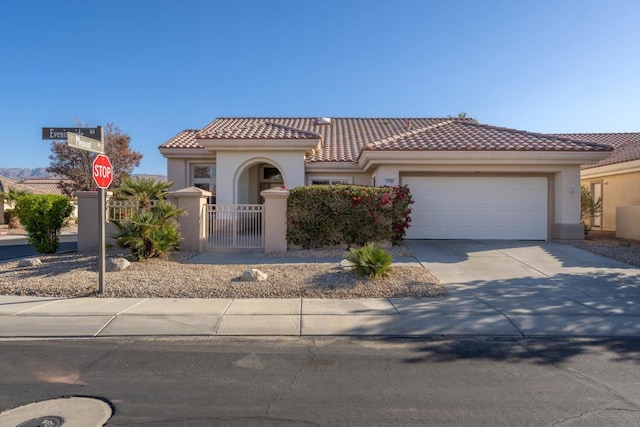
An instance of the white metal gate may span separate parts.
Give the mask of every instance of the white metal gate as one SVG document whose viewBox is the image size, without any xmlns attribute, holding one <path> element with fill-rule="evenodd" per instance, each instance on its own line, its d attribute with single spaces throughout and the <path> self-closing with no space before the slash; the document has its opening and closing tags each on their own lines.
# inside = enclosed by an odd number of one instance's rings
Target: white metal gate
<svg viewBox="0 0 640 427">
<path fill-rule="evenodd" d="M 263 205 L 259 204 L 211 204 L 205 206 L 205 217 L 208 235 L 208 244 L 209 248 L 263 248 L 264 237 L 264 228 Z"/>
</svg>

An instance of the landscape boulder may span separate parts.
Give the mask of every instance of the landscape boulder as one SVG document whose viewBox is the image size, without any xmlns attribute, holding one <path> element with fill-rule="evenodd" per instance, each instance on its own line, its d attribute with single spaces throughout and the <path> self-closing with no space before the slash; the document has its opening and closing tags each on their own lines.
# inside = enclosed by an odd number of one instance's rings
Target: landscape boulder
<svg viewBox="0 0 640 427">
<path fill-rule="evenodd" d="M 30 267 L 43 265 L 40 259 L 38 258 L 24 258 L 26 259 L 21 259 L 18 264 L 18 267 Z"/>
<path fill-rule="evenodd" d="M 251 269 L 249 270 L 245 270 L 241 277 L 240 276 L 240 281 L 247 282 L 253 282 L 266 281 L 268 277 L 267 274 L 256 269 Z"/>
<path fill-rule="evenodd" d="M 350 261 L 346 259 L 345 259 L 338 263 L 337 267 L 342 271 L 349 271 L 353 270 L 354 266 L 354 264 Z"/>
<path fill-rule="evenodd" d="M 107 261 L 106 266 L 106 270 L 109 271 L 120 271 L 124 270 L 130 266 L 130 262 L 127 259 L 123 258 L 111 258 Z"/>
</svg>

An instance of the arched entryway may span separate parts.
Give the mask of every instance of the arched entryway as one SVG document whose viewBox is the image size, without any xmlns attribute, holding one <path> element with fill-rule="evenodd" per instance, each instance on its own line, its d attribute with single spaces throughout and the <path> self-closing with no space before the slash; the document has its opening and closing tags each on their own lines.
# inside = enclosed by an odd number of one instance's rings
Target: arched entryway
<svg viewBox="0 0 640 427">
<path fill-rule="evenodd" d="M 235 181 L 235 197 L 236 203 L 243 204 L 259 204 L 264 202 L 259 192 L 272 188 L 285 186 L 285 178 L 281 168 L 271 162 L 259 159 L 244 165 L 240 168 Z"/>
</svg>

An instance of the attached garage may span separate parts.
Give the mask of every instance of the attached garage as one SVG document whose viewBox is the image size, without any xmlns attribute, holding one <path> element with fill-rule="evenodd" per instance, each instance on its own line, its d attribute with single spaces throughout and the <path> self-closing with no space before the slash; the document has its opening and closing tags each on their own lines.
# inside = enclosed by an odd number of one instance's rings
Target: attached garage
<svg viewBox="0 0 640 427">
<path fill-rule="evenodd" d="M 511 240 L 547 240 L 548 232 L 548 181 L 546 177 L 493 176 L 404 176 L 401 182 L 409 187 L 414 199 L 411 225 L 407 232 L 406 239 L 488 239 Z"/>
</svg>

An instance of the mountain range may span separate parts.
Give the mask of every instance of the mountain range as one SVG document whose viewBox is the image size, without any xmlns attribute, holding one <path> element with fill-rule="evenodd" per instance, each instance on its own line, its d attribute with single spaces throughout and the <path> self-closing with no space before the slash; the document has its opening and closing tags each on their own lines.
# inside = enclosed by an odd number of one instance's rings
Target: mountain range
<svg viewBox="0 0 640 427">
<path fill-rule="evenodd" d="M 37 168 L 0 168 L 0 175 L 13 180 L 18 181 L 29 179 L 52 178 L 56 176 L 46 171 L 47 167 L 41 167 Z M 133 176 L 140 176 L 156 178 L 163 181 L 166 181 L 167 177 L 163 175 L 143 174 L 133 174 Z"/>
</svg>

